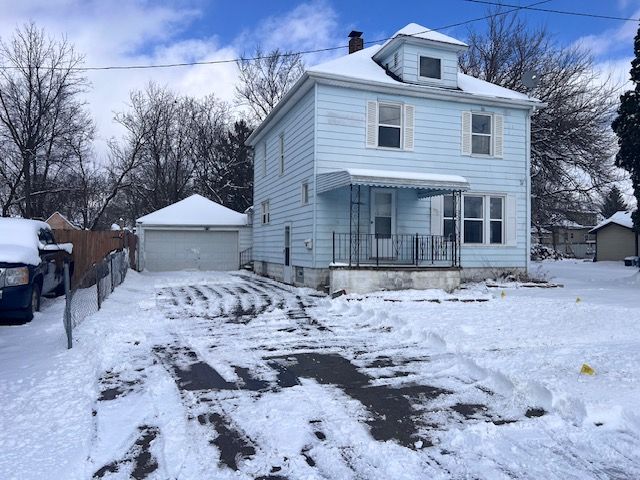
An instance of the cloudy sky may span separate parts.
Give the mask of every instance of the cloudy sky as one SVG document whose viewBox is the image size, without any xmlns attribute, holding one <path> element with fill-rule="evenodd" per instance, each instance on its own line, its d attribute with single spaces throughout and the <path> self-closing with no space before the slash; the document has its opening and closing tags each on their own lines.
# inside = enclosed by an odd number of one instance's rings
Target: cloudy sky
<svg viewBox="0 0 640 480">
<path fill-rule="evenodd" d="M 364 30 L 365 42 L 386 37 L 411 21 L 433 28 L 438 28 L 484 16 L 487 6 L 460 0 L 418 0 L 391 4 L 387 1 L 371 0 L 365 1 L 312 0 L 307 2 L 283 0 L 262 1 L 198 0 L 151 1 L 139 0 L 0 0 L 0 37 L 8 39 L 17 26 L 33 20 L 53 36 L 66 35 L 86 57 L 85 66 L 132 65 L 234 59 L 244 52 L 250 53 L 258 42 L 266 49 L 277 47 L 294 50 L 309 50 L 346 44 L 346 36 L 351 29 Z M 112 122 L 113 112 L 126 109 L 129 90 L 143 88 L 150 79 L 184 93 L 199 96 L 214 93 L 222 99 L 232 100 L 237 67 L 232 63 L 227 64 L 146 70 L 95 71 L 86 73 L 93 87 L 87 99 L 98 126 L 99 145 L 120 132 Z M 593 53 L 602 69 L 613 74 L 619 82 L 626 78 L 632 54 L 633 37 L 637 28 L 636 23 L 527 11 L 522 13 L 535 25 L 544 24 L 562 44 L 581 43 Z M 551 0 L 540 7 L 624 17 L 640 18 L 640 0 Z M 335 51 L 305 56 L 305 62 L 309 65 L 347 52 Z M 447 28 L 442 32 L 464 39 L 469 25 Z M 506 4 L 528 5 L 534 1 L 502 0 Z"/>
</svg>

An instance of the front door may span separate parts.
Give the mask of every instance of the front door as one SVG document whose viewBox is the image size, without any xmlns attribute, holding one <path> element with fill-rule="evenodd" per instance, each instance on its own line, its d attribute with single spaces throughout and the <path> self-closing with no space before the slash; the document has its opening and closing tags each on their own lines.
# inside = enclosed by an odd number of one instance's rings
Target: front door
<svg viewBox="0 0 640 480">
<path fill-rule="evenodd" d="M 374 258 L 393 258 L 393 244 L 392 237 L 396 232 L 396 220 L 395 215 L 396 205 L 395 190 L 374 188 L 371 191 L 371 233 L 373 234 L 371 251 Z"/>
<path fill-rule="evenodd" d="M 285 225 L 284 232 L 284 254 L 283 279 L 284 283 L 292 284 L 292 277 L 291 254 L 291 227 L 289 224 Z"/>
</svg>

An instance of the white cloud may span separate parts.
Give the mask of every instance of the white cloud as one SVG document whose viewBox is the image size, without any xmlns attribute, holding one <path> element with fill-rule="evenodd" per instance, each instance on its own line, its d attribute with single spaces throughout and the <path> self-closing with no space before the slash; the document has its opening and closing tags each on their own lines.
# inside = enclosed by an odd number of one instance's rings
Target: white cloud
<svg viewBox="0 0 640 480">
<path fill-rule="evenodd" d="M 239 32 L 236 38 L 224 45 L 216 35 L 205 38 L 191 38 L 188 33 L 189 26 L 203 14 L 197 9 L 180 6 L 181 2 L 163 4 L 138 0 L 119 1 L 116 8 L 113 3 L 96 0 L 36 0 L 24 1 L 17 5 L 12 2 L 0 0 L 0 31 L 6 39 L 16 27 L 33 20 L 51 36 L 66 35 L 80 53 L 86 54 L 86 66 L 150 64 L 222 60 L 239 57 L 244 51 L 249 54 L 258 42 L 266 49 L 309 50 L 339 44 L 338 36 L 344 43 L 345 32 L 337 32 L 337 15 L 329 5 L 321 1 L 299 5 L 287 14 L 266 18 L 254 29 Z M 238 70 L 233 62 L 214 65 L 194 66 L 144 70 L 119 70 L 86 72 L 93 89 L 86 95 L 90 110 L 98 126 L 97 152 L 104 153 L 107 138 L 121 135 L 119 127 L 112 121 L 113 113 L 125 109 L 131 89 L 142 89 L 151 80 L 187 95 L 204 96 L 213 93 L 223 100 L 232 100 Z M 341 52 L 310 56 L 304 60 L 310 64 Z"/>
</svg>

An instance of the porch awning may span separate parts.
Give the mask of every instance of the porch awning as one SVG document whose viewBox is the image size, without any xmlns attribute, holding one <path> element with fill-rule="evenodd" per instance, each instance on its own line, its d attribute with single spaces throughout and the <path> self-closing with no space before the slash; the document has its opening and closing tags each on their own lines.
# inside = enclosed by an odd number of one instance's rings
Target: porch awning
<svg viewBox="0 0 640 480">
<path fill-rule="evenodd" d="M 460 190 L 465 191 L 469 189 L 469 184 L 463 176 L 455 175 L 409 172 L 402 172 L 383 170 L 355 169 L 346 169 L 318 174 L 317 179 L 317 194 L 352 185 L 361 185 L 381 187 L 404 188 L 417 189 L 419 197 L 427 197 L 441 195 Z"/>
</svg>

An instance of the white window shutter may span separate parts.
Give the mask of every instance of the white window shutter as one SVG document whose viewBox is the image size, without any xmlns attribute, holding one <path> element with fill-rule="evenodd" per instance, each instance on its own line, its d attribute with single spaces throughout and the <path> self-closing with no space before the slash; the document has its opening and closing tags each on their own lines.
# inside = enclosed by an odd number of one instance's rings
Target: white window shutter
<svg viewBox="0 0 640 480">
<path fill-rule="evenodd" d="M 366 133 L 366 146 L 370 148 L 375 148 L 377 145 L 377 125 L 378 121 L 377 117 L 378 113 L 378 106 L 376 101 L 368 101 L 367 103 L 366 122 L 367 120 Z"/>
<path fill-rule="evenodd" d="M 415 106 L 406 104 L 404 106 L 404 150 L 414 150 L 414 136 L 415 114 Z"/>
<path fill-rule="evenodd" d="M 430 198 L 431 206 L 430 210 L 431 218 L 431 235 L 443 235 L 443 214 L 444 200 L 443 196 L 434 196 Z"/>
<path fill-rule="evenodd" d="M 503 157 L 504 131 L 504 122 L 503 115 L 499 114 L 495 114 L 493 117 L 494 147 L 494 156 L 501 158 Z"/>
<path fill-rule="evenodd" d="M 517 227 L 516 210 L 517 204 L 515 195 L 507 195 L 506 200 L 506 244 L 510 246 L 517 246 Z"/>
<path fill-rule="evenodd" d="M 461 151 L 462 155 L 472 155 L 472 137 L 471 133 L 472 123 L 472 114 L 468 111 L 463 111 L 462 114 L 462 128 Z"/>
</svg>

